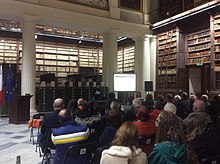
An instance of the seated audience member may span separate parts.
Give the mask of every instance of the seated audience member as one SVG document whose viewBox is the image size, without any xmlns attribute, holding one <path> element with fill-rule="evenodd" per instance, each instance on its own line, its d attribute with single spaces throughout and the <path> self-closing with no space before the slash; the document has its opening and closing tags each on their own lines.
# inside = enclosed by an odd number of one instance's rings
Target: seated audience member
<svg viewBox="0 0 220 164">
<path fill-rule="evenodd" d="M 145 101 L 141 104 L 145 106 L 146 106 L 146 107 L 149 111 L 150 112 L 154 107 L 154 103 L 153 96 L 151 94 L 147 94 L 146 97 Z"/>
<path fill-rule="evenodd" d="M 120 127 L 123 122 L 123 117 L 120 111 L 113 108 L 108 113 L 106 117 L 106 120 L 107 126 L 105 127 L 103 132 L 99 138 L 99 147 L 95 153 L 94 158 L 93 156 L 92 162 L 93 164 L 97 164 L 101 162 L 100 161 L 102 151 L 110 147 L 112 141 L 118 128 Z"/>
<path fill-rule="evenodd" d="M 176 105 L 177 109 L 177 114 L 176 112 L 177 116 L 178 116 L 183 119 L 185 119 L 188 115 L 190 112 L 190 102 L 188 100 L 188 94 L 186 92 L 182 92 L 181 95 L 181 100 L 177 101 Z"/>
<path fill-rule="evenodd" d="M 111 102 L 110 106 L 111 110 L 112 110 L 116 111 L 120 113 L 122 118 L 122 122 L 126 121 L 125 120 L 126 115 L 124 111 L 121 110 L 121 106 L 119 102 L 114 100 L 114 101 Z"/>
<path fill-rule="evenodd" d="M 110 148 L 103 151 L 100 164 L 111 164 L 115 162 L 116 163 L 121 164 L 125 164 L 129 163 L 130 164 L 146 164 L 147 162 L 147 158 L 145 152 L 144 154 L 140 148 L 138 148 L 138 132 L 136 126 L 131 122 L 125 122 L 117 131 L 111 146 Z"/>
<path fill-rule="evenodd" d="M 219 155 L 220 157 L 220 147 L 219 132 L 217 132 L 214 128 L 210 118 L 209 115 L 204 112 L 196 112 L 189 114 L 189 115 L 184 122 L 185 124 L 186 122 L 186 132 L 188 141 L 190 142 L 192 146 L 199 158 L 200 162 L 204 159 L 215 155 Z"/>
<path fill-rule="evenodd" d="M 54 159 L 54 163 L 52 164 L 61 164 L 66 151 L 70 146 L 77 145 L 77 144 L 85 142 L 87 139 L 89 135 L 89 131 L 87 127 L 84 125 L 80 125 L 76 123 L 76 122 L 72 120 L 71 112 L 69 110 L 65 109 L 64 109 L 59 112 L 59 119 L 62 124 L 62 126 L 58 128 L 54 129 L 53 129 L 51 137 L 53 142 L 56 146 L 56 149 Z M 67 158 L 66 163 L 67 164 L 72 164 L 70 163 L 79 164 L 87 164 L 91 157 L 90 156 L 86 157 L 82 156 L 77 156 L 79 157 L 73 156 L 75 157 L 71 157 Z"/>
<path fill-rule="evenodd" d="M 158 117 L 159 113 L 160 113 L 163 111 L 164 105 L 164 97 L 162 95 L 158 95 L 157 98 L 155 105 L 155 109 L 154 109 L 149 113 L 151 120 L 152 118 L 155 122 L 157 117 Z"/>
<path fill-rule="evenodd" d="M 220 96 L 216 94 L 214 95 L 213 95 L 211 99 L 210 104 L 207 108 L 209 114 L 215 127 L 218 128 L 220 128 L 220 109 L 219 111 L 220 107 Z"/>
<path fill-rule="evenodd" d="M 132 102 L 134 98 L 134 96 L 129 96 L 127 101 L 128 101 L 126 106 L 125 104 L 123 109 L 126 114 L 129 110 L 132 110 Z"/>
<path fill-rule="evenodd" d="M 208 107 L 210 103 L 209 104 L 209 99 L 208 95 L 204 94 L 203 94 L 200 99 L 203 101 L 204 101 L 206 109 Z"/>
<path fill-rule="evenodd" d="M 126 120 L 128 121 L 132 121 L 136 120 L 135 109 L 141 105 L 141 103 L 140 99 L 136 98 L 134 98 L 132 102 L 132 109 L 127 112 L 126 116 Z"/>
<path fill-rule="evenodd" d="M 90 110 L 89 110 L 87 102 L 82 98 L 80 98 L 77 102 L 78 106 L 77 104 L 77 109 L 75 111 L 75 116 L 81 118 L 86 118 L 92 116 L 90 114 Z"/>
<path fill-rule="evenodd" d="M 141 105 L 135 109 L 135 112 L 137 119 L 138 120 L 134 121 L 134 125 L 137 127 L 138 131 L 139 138 L 144 137 L 148 137 L 152 136 L 152 141 L 153 139 L 154 140 L 156 133 L 155 121 L 150 118 L 149 112 L 147 108 L 145 106 Z M 146 145 L 139 144 L 142 149 L 143 152 L 145 152 L 147 156 L 152 152 L 154 143 L 153 140 L 152 143 L 148 144 L 149 145 L 145 144 Z"/>
<path fill-rule="evenodd" d="M 155 145 L 153 151 L 148 158 L 148 163 L 153 164 L 164 164 L 177 163 L 186 164 L 191 163 L 198 164 L 198 160 L 196 155 L 191 148 L 187 143 L 187 140 L 185 135 L 181 124 L 176 115 L 171 112 L 164 111 L 159 114 L 156 123 L 157 128 Z"/>
<path fill-rule="evenodd" d="M 108 96 L 108 99 L 105 105 L 105 109 L 107 113 L 111 108 L 110 105 L 112 101 L 118 101 L 115 97 L 115 96 L 114 92 L 110 92 Z"/>
<path fill-rule="evenodd" d="M 69 101 L 67 106 L 67 110 L 68 108 L 74 116 L 77 108 L 77 101 L 74 99 L 70 100 Z"/>
<path fill-rule="evenodd" d="M 204 101 L 199 99 L 196 99 L 194 103 L 193 104 L 193 109 L 192 107 L 193 112 L 205 112 L 206 108 Z"/>
<path fill-rule="evenodd" d="M 123 122 L 123 117 L 120 111 L 116 110 L 115 111 L 114 109 L 109 111 L 106 118 L 107 126 L 105 127 L 103 132 L 99 138 L 99 146 L 103 148 L 103 149 L 108 148 L 109 148 L 110 144 L 112 141 L 118 128 L 120 127 Z"/>
<path fill-rule="evenodd" d="M 168 111 L 173 113 L 176 114 L 176 105 L 174 104 L 173 97 L 171 93 L 167 93 L 169 94 L 166 94 L 166 102 L 164 108 L 165 111 Z"/>
<path fill-rule="evenodd" d="M 196 95 L 192 93 L 191 92 L 189 96 L 190 108 L 190 113 L 193 112 L 193 103 L 194 103 L 196 99 Z"/>
<path fill-rule="evenodd" d="M 53 108 L 54 106 L 54 111 L 51 113 L 45 114 L 43 118 L 43 120 L 41 126 L 41 132 L 39 136 L 39 144 L 42 149 L 43 153 L 47 153 L 48 149 L 44 152 L 46 144 L 47 138 L 51 130 L 52 129 L 58 127 L 62 126 L 61 125 L 59 121 L 59 113 L 64 106 L 64 102 L 63 99 L 59 98 L 58 98 L 54 101 Z M 47 144 L 47 147 L 54 149 L 55 147 L 50 139 Z"/>
</svg>

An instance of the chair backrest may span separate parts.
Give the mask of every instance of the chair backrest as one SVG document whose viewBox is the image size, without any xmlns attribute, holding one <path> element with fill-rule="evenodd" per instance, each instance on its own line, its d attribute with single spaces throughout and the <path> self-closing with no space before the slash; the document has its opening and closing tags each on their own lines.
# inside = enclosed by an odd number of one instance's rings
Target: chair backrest
<svg viewBox="0 0 220 164">
<path fill-rule="evenodd" d="M 98 143 L 98 140 L 103 131 L 103 129 L 104 129 L 101 121 L 99 122 L 97 122 L 89 126 L 88 126 L 90 130 L 90 134 L 88 140 L 88 142 L 94 142 Z"/>
<path fill-rule="evenodd" d="M 69 156 L 75 157 L 74 156 L 88 155 L 92 154 L 97 148 L 97 146 L 96 142 L 91 142 L 89 143 L 84 143 L 72 146 L 71 146 L 66 150 L 63 160 L 63 164 L 65 164 L 66 158 Z"/>
<path fill-rule="evenodd" d="M 220 162 L 220 155 L 214 155 L 216 156 L 209 157 L 205 159 L 202 159 L 201 164 L 219 164 Z"/>
<path fill-rule="evenodd" d="M 45 113 L 36 113 L 38 114 L 34 114 L 32 118 L 33 119 L 39 119 L 45 115 Z"/>
<path fill-rule="evenodd" d="M 155 136 L 156 138 L 155 134 L 151 134 L 153 135 L 139 137 L 139 141 L 138 139 L 139 145 L 148 145 L 154 142 L 155 140 Z"/>
</svg>

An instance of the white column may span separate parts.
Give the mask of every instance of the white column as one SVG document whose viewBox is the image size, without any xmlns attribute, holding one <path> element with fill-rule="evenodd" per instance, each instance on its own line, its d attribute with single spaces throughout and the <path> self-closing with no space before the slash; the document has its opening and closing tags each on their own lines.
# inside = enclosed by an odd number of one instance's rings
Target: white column
<svg viewBox="0 0 220 164">
<path fill-rule="evenodd" d="M 118 6 L 119 3 L 118 0 L 110 0 L 109 3 L 109 9 L 110 13 L 109 11 L 110 15 L 109 14 L 110 18 L 116 19 L 120 19 L 120 8 Z"/>
<path fill-rule="evenodd" d="M 135 71 L 137 80 L 137 88 L 136 88 L 138 92 L 141 92 L 142 88 L 143 76 L 142 72 L 143 68 L 143 45 L 142 45 L 143 43 L 141 38 L 137 38 L 133 39 L 135 40 L 135 69 L 134 67 Z"/>
<path fill-rule="evenodd" d="M 155 92 L 156 89 L 156 68 L 157 70 L 156 65 L 156 48 L 157 50 L 156 45 L 156 36 L 152 36 L 150 40 L 151 55 L 149 56 L 151 56 L 150 63 L 150 69 L 151 71 L 150 78 L 153 82 L 153 88 Z"/>
<path fill-rule="evenodd" d="M 143 0 L 143 10 L 144 22 L 142 23 L 146 24 L 149 24 L 149 20 L 150 6 L 150 0 Z"/>
<path fill-rule="evenodd" d="M 145 98 L 146 93 L 145 95 L 144 81 L 150 81 L 151 79 L 151 54 L 150 43 L 150 39 L 148 35 L 145 35 L 145 36 L 141 38 L 141 37 L 137 39 L 133 39 L 135 40 L 135 72 L 137 76 L 137 91 L 141 92 L 141 97 L 144 98 Z"/>
<path fill-rule="evenodd" d="M 103 46 L 103 80 L 105 84 L 105 86 L 107 86 L 109 87 L 109 91 L 113 91 L 113 74 L 117 72 L 117 35 L 115 31 L 113 30 L 112 29 L 109 33 L 105 33 L 104 35 Z"/>
<path fill-rule="evenodd" d="M 31 113 L 36 112 L 35 106 L 35 95 L 36 71 L 36 51 L 35 44 L 36 46 L 35 38 L 36 26 L 35 21 L 35 17 L 29 16 L 25 16 L 24 18 L 22 36 L 22 61 L 21 80 L 21 95 L 29 94 L 34 96 L 30 99 L 30 111 Z"/>
</svg>

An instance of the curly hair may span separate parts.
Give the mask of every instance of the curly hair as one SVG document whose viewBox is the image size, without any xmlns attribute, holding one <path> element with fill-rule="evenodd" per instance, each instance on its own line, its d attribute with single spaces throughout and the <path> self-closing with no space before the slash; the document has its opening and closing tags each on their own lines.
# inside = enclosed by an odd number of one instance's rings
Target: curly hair
<svg viewBox="0 0 220 164">
<path fill-rule="evenodd" d="M 156 143 L 160 143 L 166 141 L 175 141 L 179 143 L 180 144 L 186 143 L 186 138 L 181 124 L 180 123 L 180 122 L 176 115 L 170 112 L 164 111 L 160 113 L 157 120 L 158 122 L 157 132 L 156 139 Z"/>
<path fill-rule="evenodd" d="M 186 132 L 188 141 L 190 141 L 194 139 L 197 134 L 202 134 L 207 126 L 207 125 L 211 124 L 211 120 L 208 114 L 207 114 L 203 112 L 193 112 L 192 114 L 191 112 L 187 118 L 186 123 Z"/>
<path fill-rule="evenodd" d="M 158 123 L 157 131 L 156 135 L 156 139 L 155 143 L 160 143 L 168 141 L 174 141 L 178 143 L 179 144 L 185 144 L 187 149 L 187 154 L 189 162 L 189 163 L 193 163 L 195 164 L 199 163 L 198 160 L 198 158 L 194 151 L 190 145 L 187 141 L 186 136 L 184 132 L 182 123 L 181 122 L 176 115 L 171 112 L 164 111 L 160 113 L 157 119 Z"/>
<path fill-rule="evenodd" d="M 112 142 L 112 145 L 122 146 L 129 147 L 134 154 L 135 150 L 134 152 L 134 146 L 137 147 L 138 147 L 138 131 L 135 125 L 131 122 L 127 121 L 128 122 L 123 123 L 117 131 L 114 138 Z"/>
</svg>

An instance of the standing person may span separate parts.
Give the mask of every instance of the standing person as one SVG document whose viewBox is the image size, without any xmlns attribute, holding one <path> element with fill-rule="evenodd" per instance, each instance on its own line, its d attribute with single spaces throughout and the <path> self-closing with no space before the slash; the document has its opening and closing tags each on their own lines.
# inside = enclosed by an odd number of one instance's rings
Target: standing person
<svg viewBox="0 0 220 164">
<path fill-rule="evenodd" d="M 182 127 L 181 122 L 180 122 L 175 114 L 171 112 L 163 111 L 158 116 L 156 124 L 157 128 L 155 145 L 153 151 L 150 155 L 147 161 L 151 164 L 163 164 L 172 163 L 185 164 L 192 163 L 196 164 L 198 163 L 198 159 L 194 152 L 193 152 L 191 147 L 188 145 L 187 140 Z"/>
<path fill-rule="evenodd" d="M 138 131 L 139 138 L 149 137 L 150 138 L 149 141 L 151 143 L 147 144 L 146 143 L 145 141 L 144 144 L 141 144 L 139 141 L 139 144 L 142 149 L 142 151 L 146 153 L 146 155 L 148 155 L 152 152 L 154 143 L 155 142 L 151 141 L 155 139 L 156 131 L 155 121 L 150 118 L 149 112 L 147 108 L 143 105 L 142 105 L 135 109 L 135 112 L 137 119 L 138 120 L 134 121 L 134 125 L 137 127 Z M 150 137 L 151 135 L 151 139 Z"/>
<path fill-rule="evenodd" d="M 58 128 L 53 129 L 51 137 L 53 142 L 56 146 L 55 157 L 54 155 L 54 160 L 53 164 L 58 164 L 62 163 L 66 150 L 71 146 L 81 143 L 86 141 L 89 135 L 89 129 L 84 125 L 80 125 L 76 123 L 76 122 L 72 120 L 72 116 L 70 110 L 66 109 L 64 109 L 59 112 L 59 120 L 62 124 L 62 126 Z M 78 155 L 80 156 L 68 157 L 65 164 L 72 164 L 70 163 L 79 164 L 87 164 L 90 159 L 90 156 L 84 156 Z"/>
<path fill-rule="evenodd" d="M 117 131 L 111 146 L 110 148 L 103 151 L 101 159 L 100 164 L 111 164 L 115 162 L 122 164 L 146 164 L 147 162 L 147 158 L 145 152 L 144 154 L 140 148 L 138 148 L 138 132 L 136 126 L 131 122 L 125 122 Z"/>
<path fill-rule="evenodd" d="M 54 102 L 53 104 L 54 110 L 52 113 L 49 113 L 44 116 L 43 119 L 41 126 L 41 132 L 39 136 L 39 142 L 40 146 L 42 149 L 43 153 L 47 153 L 48 152 L 44 152 L 46 144 L 47 136 L 50 134 L 48 134 L 51 130 L 51 129 L 56 127 L 60 127 L 61 125 L 59 121 L 59 112 L 63 109 L 64 105 L 64 103 L 63 99 L 59 98 L 57 98 Z M 48 147 L 50 148 L 54 148 L 54 146 L 51 140 L 49 140 L 47 144 Z M 48 151 L 47 149 L 46 151 Z"/>
</svg>

